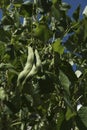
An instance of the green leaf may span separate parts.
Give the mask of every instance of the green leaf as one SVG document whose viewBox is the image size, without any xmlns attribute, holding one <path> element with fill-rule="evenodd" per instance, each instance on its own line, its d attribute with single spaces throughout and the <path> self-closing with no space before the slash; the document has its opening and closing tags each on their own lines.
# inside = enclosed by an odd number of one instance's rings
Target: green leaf
<svg viewBox="0 0 87 130">
<path fill-rule="evenodd" d="M 59 1 L 57 0 L 52 0 L 52 3 L 55 4 Z"/>
<path fill-rule="evenodd" d="M 1 22 L 5 27 L 5 25 L 9 25 L 10 26 L 14 24 L 14 22 L 11 16 L 7 14 L 8 15 L 3 16 L 1 20 Z"/>
<path fill-rule="evenodd" d="M 63 110 L 62 109 L 59 113 L 59 115 L 57 119 L 57 130 L 71 130 L 72 126 L 72 120 L 68 120 L 68 122 L 65 118 L 65 114 Z"/>
<path fill-rule="evenodd" d="M 11 27 L 11 25 L 6 25 L 2 27 L 4 28 L 3 29 L 6 31 L 10 31 Z"/>
<path fill-rule="evenodd" d="M 14 6 L 18 8 L 21 7 L 21 6 L 23 2 L 23 0 L 14 0 L 13 5 L 14 3 Z"/>
<path fill-rule="evenodd" d="M 36 28 L 33 29 L 34 35 L 36 37 L 45 42 L 49 40 L 52 36 L 52 32 L 51 31 L 46 24 L 40 24 L 36 23 Z"/>
<path fill-rule="evenodd" d="M 86 17 L 83 21 L 83 25 L 84 31 L 83 29 L 84 33 L 84 40 L 86 40 L 87 38 L 87 21 Z"/>
<path fill-rule="evenodd" d="M 71 130 L 72 126 L 73 128 L 73 124 L 72 120 L 69 120 L 67 121 L 64 119 L 61 125 L 61 128 L 58 130 Z"/>
<path fill-rule="evenodd" d="M 55 73 L 58 77 L 59 75 L 59 66 L 61 63 L 60 54 L 56 52 L 54 52 L 54 65 Z"/>
<path fill-rule="evenodd" d="M 4 100 L 6 96 L 5 90 L 1 87 L 0 88 L 0 100 Z"/>
<path fill-rule="evenodd" d="M 31 95 L 27 94 L 25 94 L 25 97 L 27 101 L 33 103 L 33 99 Z"/>
<path fill-rule="evenodd" d="M 57 130 L 62 130 L 60 129 L 62 124 L 62 123 L 64 119 L 64 112 L 62 110 L 59 114 L 58 118 L 57 119 Z"/>
<path fill-rule="evenodd" d="M 77 114 L 69 108 L 71 107 L 67 107 L 66 116 L 65 114 L 66 120 L 69 120 Z"/>
<path fill-rule="evenodd" d="M 64 50 L 64 48 L 61 44 L 61 39 L 59 38 L 53 43 L 52 47 L 53 45 L 53 49 L 55 53 L 56 52 L 60 54 L 63 54 Z"/>
<path fill-rule="evenodd" d="M 54 86 L 53 82 L 54 78 L 53 80 L 53 75 L 52 75 L 49 73 L 44 73 L 46 74 L 41 77 L 40 78 L 38 81 L 39 86 L 39 90 L 41 94 L 48 94 L 53 92 L 54 90 Z"/>
<path fill-rule="evenodd" d="M 12 44 L 8 44 L 6 47 L 5 53 L 9 55 L 11 57 L 9 58 L 13 60 L 15 57 L 14 52 L 15 48 L 14 50 L 14 45 Z"/>
<path fill-rule="evenodd" d="M 2 59 L 4 55 L 5 49 L 5 43 L 0 41 L 0 58 Z"/>
<path fill-rule="evenodd" d="M 10 110 L 14 113 L 18 112 L 18 107 L 13 104 L 15 103 L 8 101 L 5 100 L 4 103 Z"/>
<path fill-rule="evenodd" d="M 10 32 L 6 31 L 2 28 L 0 28 L 0 41 L 2 42 L 6 42 L 6 43 L 11 39 L 11 35 Z"/>
<path fill-rule="evenodd" d="M 20 16 L 18 11 L 16 10 L 15 9 L 14 16 L 14 22 L 16 27 L 19 28 L 20 22 Z"/>
<path fill-rule="evenodd" d="M 33 2 L 32 2 L 27 1 L 23 3 L 20 8 L 20 15 L 24 16 L 25 17 L 32 17 L 30 16 L 34 15 L 35 11 L 35 4 L 34 6 Z"/>
<path fill-rule="evenodd" d="M 10 0 L 0 0 L 0 8 L 3 8 L 5 6 L 6 7 L 10 4 Z"/>
<path fill-rule="evenodd" d="M 77 76 L 76 76 L 74 71 L 72 67 L 69 62 L 65 61 L 61 61 L 61 65 L 59 67 L 62 71 L 68 78 L 73 85 L 78 79 Z"/>
<path fill-rule="evenodd" d="M 1 71 L 2 70 L 11 69 L 15 69 L 15 68 L 12 64 L 8 63 L 1 63 L 0 66 Z"/>
<path fill-rule="evenodd" d="M 69 97 L 66 95 L 64 95 L 64 100 L 67 105 L 67 106 L 71 108 L 71 110 L 73 110 L 72 103 L 71 105 L 70 97 Z"/>
<path fill-rule="evenodd" d="M 11 124 L 11 127 L 16 126 L 21 124 L 21 121 L 17 121 L 17 122 Z"/>
<path fill-rule="evenodd" d="M 42 10 L 41 13 L 43 14 L 49 12 L 51 10 L 52 2 L 47 0 L 43 1 L 45 0 L 40 0 L 40 2 L 38 2 L 41 10 Z"/>
<path fill-rule="evenodd" d="M 66 10 L 70 9 L 71 6 L 68 4 L 64 2 L 63 2 L 60 8 L 60 10 L 64 11 L 68 11 Z"/>
<path fill-rule="evenodd" d="M 54 19 L 59 20 L 60 18 L 60 12 L 58 8 L 57 8 L 53 5 L 52 5 L 51 9 L 52 15 L 56 18 Z"/>
<path fill-rule="evenodd" d="M 87 107 L 80 107 L 82 108 L 78 111 L 78 115 L 85 127 L 87 128 Z"/>
<path fill-rule="evenodd" d="M 79 5 L 73 14 L 73 18 L 77 21 L 79 20 L 80 10 L 80 5 Z"/>
<path fill-rule="evenodd" d="M 69 88 L 71 84 L 71 83 L 66 75 L 60 70 L 59 77 L 59 79 L 64 89 L 67 93 L 69 95 L 70 94 L 69 89 Z"/>
</svg>

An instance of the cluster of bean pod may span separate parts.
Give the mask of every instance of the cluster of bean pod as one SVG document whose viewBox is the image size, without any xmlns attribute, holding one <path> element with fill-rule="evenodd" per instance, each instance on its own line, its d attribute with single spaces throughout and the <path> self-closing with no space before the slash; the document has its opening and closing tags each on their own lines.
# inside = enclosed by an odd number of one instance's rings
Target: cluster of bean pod
<svg viewBox="0 0 87 130">
<path fill-rule="evenodd" d="M 28 46 L 28 52 L 27 61 L 23 70 L 19 73 L 17 81 L 17 86 L 23 85 L 22 86 L 26 83 L 28 79 L 32 78 L 35 74 L 37 74 L 38 71 L 41 67 L 41 60 L 38 52 L 36 48 L 34 52 L 33 48 L 30 46 Z"/>
</svg>

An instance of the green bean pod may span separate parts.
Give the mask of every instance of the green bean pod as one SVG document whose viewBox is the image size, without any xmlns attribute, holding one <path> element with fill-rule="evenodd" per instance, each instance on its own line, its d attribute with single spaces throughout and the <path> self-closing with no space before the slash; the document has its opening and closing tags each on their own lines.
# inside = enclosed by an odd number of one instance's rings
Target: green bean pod
<svg viewBox="0 0 87 130">
<path fill-rule="evenodd" d="M 35 50 L 36 63 L 36 65 L 34 62 L 33 66 L 31 70 L 28 74 L 23 82 L 23 86 L 27 81 L 27 80 L 31 78 L 36 74 L 37 74 L 37 73 L 39 70 L 39 68 L 40 70 L 42 65 L 41 60 L 39 54 L 37 50 Z"/>
<path fill-rule="evenodd" d="M 20 72 L 18 76 L 17 82 L 17 86 L 21 85 L 23 81 L 27 75 L 31 70 L 33 66 L 34 58 L 34 53 L 32 47 L 29 46 L 28 48 L 28 52 L 27 61 L 23 70 L 23 71 Z"/>
</svg>

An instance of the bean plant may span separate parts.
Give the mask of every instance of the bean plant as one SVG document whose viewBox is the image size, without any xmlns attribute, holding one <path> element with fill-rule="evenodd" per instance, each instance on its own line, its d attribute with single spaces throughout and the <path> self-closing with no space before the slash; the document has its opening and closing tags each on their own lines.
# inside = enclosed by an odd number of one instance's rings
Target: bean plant
<svg viewBox="0 0 87 130">
<path fill-rule="evenodd" d="M 0 11 L 2 11 L 2 17 L 0 21 L 0 130 L 87 130 L 87 16 L 84 14 L 82 19 L 80 19 L 80 5 L 76 8 L 71 17 L 67 15 L 68 10 L 72 7 L 68 4 L 60 0 L 0 0 Z"/>
</svg>

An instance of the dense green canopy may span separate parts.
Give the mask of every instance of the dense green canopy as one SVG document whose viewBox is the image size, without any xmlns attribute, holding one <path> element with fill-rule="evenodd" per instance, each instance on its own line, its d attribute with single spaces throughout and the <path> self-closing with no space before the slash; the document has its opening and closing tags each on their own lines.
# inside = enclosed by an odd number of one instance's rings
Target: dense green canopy
<svg viewBox="0 0 87 130">
<path fill-rule="evenodd" d="M 59 0 L 29 0 L 24 2 L 23 0 L 0 0 L 0 7 L 3 13 L 3 16 L 0 22 L 0 130 L 63 130 L 87 130 L 87 17 L 84 15 L 82 19 L 79 19 L 80 9 L 79 5 L 71 17 L 67 16 L 67 12 L 70 8 L 70 5 Z"/>
</svg>

